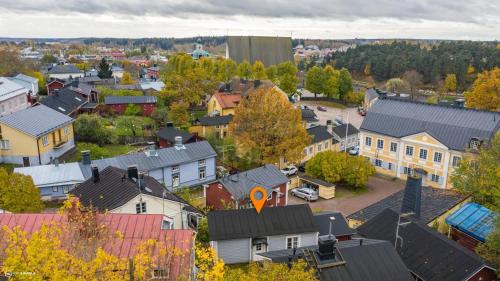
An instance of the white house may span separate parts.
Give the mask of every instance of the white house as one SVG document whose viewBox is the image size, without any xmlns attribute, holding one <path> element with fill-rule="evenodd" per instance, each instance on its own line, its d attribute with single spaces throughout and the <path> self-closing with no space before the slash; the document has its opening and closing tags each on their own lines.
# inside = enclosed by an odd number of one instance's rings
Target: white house
<svg viewBox="0 0 500 281">
<path fill-rule="evenodd" d="M 32 96 L 36 96 L 38 94 L 39 90 L 38 84 L 39 80 L 37 78 L 25 75 L 20 73 L 18 75 L 8 78 L 12 81 L 29 90 Z"/>
<path fill-rule="evenodd" d="M 0 77 L 0 116 L 8 115 L 9 114 L 28 108 L 29 106 L 28 100 L 29 90 L 5 77 Z"/>
<path fill-rule="evenodd" d="M 63 65 L 56 65 L 51 68 L 47 73 L 49 77 L 50 78 L 67 80 L 68 79 L 75 78 L 84 77 L 84 72 L 75 66 L 71 64 L 65 64 Z"/>
</svg>

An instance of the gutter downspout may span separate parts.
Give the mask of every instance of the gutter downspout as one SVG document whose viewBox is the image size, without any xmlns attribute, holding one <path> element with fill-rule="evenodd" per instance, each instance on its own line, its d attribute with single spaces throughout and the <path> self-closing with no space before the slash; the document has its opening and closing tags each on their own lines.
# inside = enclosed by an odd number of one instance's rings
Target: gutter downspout
<svg viewBox="0 0 500 281">
<path fill-rule="evenodd" d="M 37 148 L 39 161 L 39 165 L 42 165 L 40 151 L 39 142 L 39 138 L 36 139 L 37 144 Z"/>
</svg>

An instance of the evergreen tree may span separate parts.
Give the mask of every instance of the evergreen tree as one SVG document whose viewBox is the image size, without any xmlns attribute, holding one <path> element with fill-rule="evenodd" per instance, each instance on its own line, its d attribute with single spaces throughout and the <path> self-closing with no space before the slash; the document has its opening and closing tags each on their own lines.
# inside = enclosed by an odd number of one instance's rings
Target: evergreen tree
<svg viewBox="0 0 500 281">
<path fill-rule="evenodd" d="M 111 67 L 106 61 L 103 57 L 99 65 L 98 77 L 102 79 L 111 78 L 112 76 L 112 72 Z"/>
</svg>

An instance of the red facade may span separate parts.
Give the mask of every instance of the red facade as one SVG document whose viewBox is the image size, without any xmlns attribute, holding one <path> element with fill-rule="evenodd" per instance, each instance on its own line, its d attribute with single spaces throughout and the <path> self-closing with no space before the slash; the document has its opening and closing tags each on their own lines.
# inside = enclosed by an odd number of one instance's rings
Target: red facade
<svg viewBox="0 0 500 281">
<path fill-rule="evenodd" d="M 156 108 L 156 104 L 152 103 L 149 103 L 145 104 L 135 104 L 138 105 L 141 107 L 142 115 L 145 116 L 151 116 L 154 111 Z M 128 105 L 129 104 L 108 104 L 110 105 L 106 105 L 109 109 L 115 112 L 122 114 L 124 113 Z"/>
<path fill-rule="evenodd" d="M 450 235 L 452 240 L 456 241 L 456 242 L 472 251 L 473 251 L 480 242 L 474 238 L 452 227 L 451 228 Z"/>
<path fill-rule="evenodd" d="M 61 89 L 64 87 L 64 84 L 61 82 L 57 80 L 54 80 L 46 84 L 47 91 L 47 95 L 51 95 L 54 90 Z"/>
<path fill-rule="evenodd" d="M 239 202 L 236 201 L 231 194 L 220 182 L 215 182 L 210 184 L 206 189 L 206 205 L 211 207 L 214 209 L 224 209 L 231 205 L 235 206 L 245 206 L 249 200 L 249 198 L 244 199 Z M 267 200 L 265 205 L 268 207 L 285 206 L 287 201 L 286 197 L 287 193 L 286 183 L 279 185 L 280 196 L 277 192 L 272 192 L 272 196 Z M 278 187 L 274 187 L 273 190 L 276 188 Z"/>
</svg>

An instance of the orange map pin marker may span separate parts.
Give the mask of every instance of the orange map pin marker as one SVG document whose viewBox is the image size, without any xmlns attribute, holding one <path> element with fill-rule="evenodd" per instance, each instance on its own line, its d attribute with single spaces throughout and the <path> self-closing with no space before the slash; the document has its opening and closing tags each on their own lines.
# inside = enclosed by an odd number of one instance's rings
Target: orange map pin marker
<svg viewBox="0 0 500 281">
<path fill-rule="evenodd" d="M 267 194 L 266 190 L 263 187 L 259 186 L 255 186 L 250 192 L 250 198 L 253 204 L 256 209 L 257 213 L 260 213 L 267 199 Z"/>
</svg>

